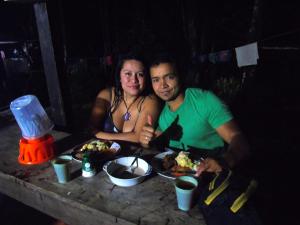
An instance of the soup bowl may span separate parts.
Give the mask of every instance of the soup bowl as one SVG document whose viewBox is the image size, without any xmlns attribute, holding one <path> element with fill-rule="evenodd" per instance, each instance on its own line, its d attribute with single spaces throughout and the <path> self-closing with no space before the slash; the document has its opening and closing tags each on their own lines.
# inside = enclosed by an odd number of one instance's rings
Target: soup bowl
<svg viewBox="0 0 300 225">
<path fill-rule="evenodd" d="M 146 176 L 150 175 L 152 171 L 152 167 L 144 160 L 140 158 L 135 159 L 135 157 L 123 157 L 107 162 L 103 165 L 103 169 L 109 177 L 112 183 L 113 183 L 118 186 L 125 187 L 133 186 L 140 183 L 144 180 Z M 134 160 L 136 161 L 131 165 Z"/>
</svg>

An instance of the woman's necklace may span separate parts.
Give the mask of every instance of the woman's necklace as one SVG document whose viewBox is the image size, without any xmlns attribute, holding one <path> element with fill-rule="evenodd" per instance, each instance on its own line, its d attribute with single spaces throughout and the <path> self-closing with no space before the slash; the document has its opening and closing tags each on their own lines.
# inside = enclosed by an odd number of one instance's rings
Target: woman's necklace
<svg viewBox="0 0 300 225">
<path fill-rule="evenodd" d="M 123 97 L 123 101 L 126 108 L 126 112 L 125 113 L 122 117 L 124 121 L 129 121 L 131 117 L 131 113 L 129 111 L 130 108 L 135 102 L 138 98 L 139 97 L 135 98 L 129 106 L 127 106 L 126 102 Z"/>
</svg>

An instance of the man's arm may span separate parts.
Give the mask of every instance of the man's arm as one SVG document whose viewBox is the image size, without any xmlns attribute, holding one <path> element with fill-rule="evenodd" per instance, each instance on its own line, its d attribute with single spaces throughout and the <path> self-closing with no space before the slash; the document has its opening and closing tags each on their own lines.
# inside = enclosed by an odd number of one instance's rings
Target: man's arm
<svg viewBox="0 0 300 225">
<path fill-rule="evenodd" d="M 225 168 L 229 167 L 230 169 L 234 167 L 242 161 L 249 157 L 250 153 L 250 149 L 249 145 L 244 136 L 235 122 L 232 120 L 216 128 L 217 133 L 222 137 L 225 142 L 229 145 L 227 150 L 223 155 L 216 158 L 206 158 L 202 164 L 197 168 L 197 177 L 204 171 L 211 172 L 221 172 Z"/>
<path fill-rule="evenodd" d="M 248 143 L 246 139 L 240 130 L 238 126 L 234 120 L 232 120 L 222 125 L 216 129 L 219 135 L 223 138 L 225 142 L 229 145 L 227 150 L 223 156 L 226 162 L 231 169 L 242 161 L 249 157 L 250 153 L 250 148 Z"/>
</svg>

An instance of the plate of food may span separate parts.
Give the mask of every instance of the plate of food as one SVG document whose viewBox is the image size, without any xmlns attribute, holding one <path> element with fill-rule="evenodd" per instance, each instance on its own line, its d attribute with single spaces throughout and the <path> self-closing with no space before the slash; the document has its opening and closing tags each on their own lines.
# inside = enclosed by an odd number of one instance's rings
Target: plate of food
<svg viewBox="0 0 300 225">
<path fill-rule="evenodd" d="M 166 149 L 166 151 L 155 155 L 152 161 L 152 166 L 154 170 L 155 171 L 160 175 L 167 178 L 174 179 L 179 176 L 188 175 L 195 175 L 198 165 L 200 165 L 201 161 L 199 160 L 195 160 L 190 156 L 189 152 L 182 151 L 178 153 L 173 151 L 169 149 Z"/>
<path fill-rule="evenodd" d="M 101 160 L 107 160 L 111 158 L 117 154 L 120 151 L 121 147 L 118 143 L 111 141 L 101 140 L 95 139 L 97 140 L 91 140 L 75 148 L 74 149 L 71 153 L 72 156 L 74 160 L 81 162 L 83 158 L 84 153 L 86 152 L 90 152 L 90 153 L 94 159 Z"/>
</svg>

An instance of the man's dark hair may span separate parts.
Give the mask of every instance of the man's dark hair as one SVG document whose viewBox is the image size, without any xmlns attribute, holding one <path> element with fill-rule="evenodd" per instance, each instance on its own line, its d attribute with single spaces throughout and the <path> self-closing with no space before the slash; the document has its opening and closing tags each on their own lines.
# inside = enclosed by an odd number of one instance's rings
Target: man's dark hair
<svg viewBox="0 0 300 225">
<path fill-rule="evenodd" d="M 151 67 L 156 66 L 162 63 L 169 63 L 174 65 L 177 70 L 177 61 L 174 56 L 168 53 L 158 53 L 160 54 L 156 54 L 151 57 L 149 65 Z"/>
</svg>

